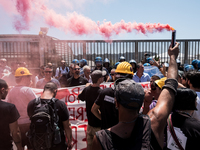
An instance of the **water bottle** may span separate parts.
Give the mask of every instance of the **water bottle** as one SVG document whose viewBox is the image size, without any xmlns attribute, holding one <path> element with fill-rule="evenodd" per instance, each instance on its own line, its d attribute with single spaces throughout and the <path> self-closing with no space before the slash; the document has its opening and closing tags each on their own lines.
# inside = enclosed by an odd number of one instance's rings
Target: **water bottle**
<svg viewBox="0 0 200 150">
<path fill-rule="evenodd" d="M 54 140 L 54 144 L 59 144 L 61 141 L 60 129 L 56 123 L 55 128 Z"/>
</svg>

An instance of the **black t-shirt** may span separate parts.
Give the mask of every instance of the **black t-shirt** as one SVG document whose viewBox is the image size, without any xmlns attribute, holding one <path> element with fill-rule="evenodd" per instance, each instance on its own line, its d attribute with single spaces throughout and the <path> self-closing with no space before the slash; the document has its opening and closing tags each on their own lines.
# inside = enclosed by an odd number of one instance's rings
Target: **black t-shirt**
<svg viewBox="0 0 200 150">
<path fill-rule="evenodd" d="M 181 129 L 181 130 L 187 138 L 186 146 L 185 150 L 187 150 L 198 149 L 199 145 L 200 137 L 200 121 L 196 120 L 196 119 L 189 116 L 185 116 L 178 114 L 180 113 L 174 112 L 173 111 L 172 118 L 172 122 L 173 126 Z"/>
<path fill-rule="evenodd" d="M 144 115 L 140 115 L 137 119 L 134 127 L 129 138 L 125 138 L 125 139 L 120 137 L 116 134 L 106 129 L 107 130 L 101 130 L 97 132 L 96 133 L 97 138 L 101 144 L 103 150 L 111 150 L 109 149 L 118 150 L 139 150 L 144 149 L 157 150 L 161 150 L 161 148 L 155 137 L 155 136 L 152 130 L 151 129 L 151 122 L 148 116 Z"/>
<path fill-rule="evenodd" d="M 112 87 L 111 88 L 107 88 L 103 89 L 101 93 L 99 95 L 95 102 L 96 104 L 100 106 L 101 116 L 101 129 L 106 129 L 111 127 L 117 124 L 118 122 L 118 111 L 115 106 L 114 95 L 114 91 Z"/>
<path fill-rule="evenodd" d="M 64 131 L 63 122 L 68 120 L 69 118 L 69 113 L 67 107 L 65 103 L 59 100 L 58 99 L 55 103 L 58 117 L 59 117 L 58 125 L 60 129 L 61 133 L 60 131 L 61 135 L 61 144 L 65 143 L 65 138 Z M 36 99 L 35 99 L 31 101 L 30 101 L 27 108 L 28 115 L 31 119 L 31 116 L 34 114 L 34 110 L 36 105 Z M 43 103 L 43 101 L 48 101 L 48 99 L 41 99 L 41 103 Z"/>
<path fill-rule="evenodd" d="M 12 147 L 12 138 L 10 134 L 10 131 L 9 124 L 13 123 L 18 120 L 20 116 L 19 113 L 14 104 L 9 103 L 1 101 L 0 102 L 0 150 L 4 150 L 11 149 Z"/>
<path fill-rule="evenodd" d="M 99 94 L 102 90 L 100 87 L 92 87 L 91 85 L 83 89 L 83 91 L 78 96 L 81 101 L 86 101 L 86 107 L 88 122 L 89 125 L 95 127 L 100 127 L 101 125 L 101 120 L 98 119 L 91 111 L 92 105 L 93 107 L 94 102 L 97 98 Z"/>
<path fill-rule="evenodd" d="M 88 80 L 84 78 L 81 76 L 80 77 L 76 79 L 73 77 L 69 78 L 67 81 L 67 87 L 77 86 L 81 85 L 85 85 L 87 82 L 88 84 Z"/>
</svg>

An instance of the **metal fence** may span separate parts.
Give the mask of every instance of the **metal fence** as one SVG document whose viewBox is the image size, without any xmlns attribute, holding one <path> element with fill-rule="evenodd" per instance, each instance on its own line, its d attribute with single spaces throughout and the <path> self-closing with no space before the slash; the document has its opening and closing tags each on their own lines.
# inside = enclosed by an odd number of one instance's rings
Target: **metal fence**
<svg viewBox="0 0 200 150">
<path fill-rule="evenodd" d="M 127 61 L 134 59 L 138 62 L 139 62 L 143 59 L 144 55 L 144 53 L 149 53 L 152 57 L 156 58 L 160 58 L 160 62 L 169 62 L 168 51 L 171 41 L 169 40 L 116 40 L 109 42 L 102 41 L 98 40 L 94 41 L 90 40 L 85 41 L 63 40 L 57 40 L 54 45 L 64 45 L 63 50 L 59 49 L 56 48 L 56 52 L 57 51 L 61 54 L 65 54 L 66 56 L 62 58 L 68 61 L 66 63 L 70 64 L 72 59 L 76 58 L 76 59 L 80 60 L 80 59 L 84 58 L 89 61 L 89 65 L 92 66 L 94 65 L 94 61 L 95 57 L 99 56 L 103 59 L 108 58 L 111 62 L 112 65 L 116 63 L 119 59 L 120 55 L 125 57 Z M 177 40 L 180 44 L 180 53 L 178 57 L 182 64 L 186 63 L 190 63 L 194 59 L 199 59 L 200 57 L 200 40 Z"/>
<path fill-rule="evenodd" d="M 171 40 L 115 40 L 108 42 L 101 40 L 84 40 L 80 41 L 70 40 L 52 40 L 54 39 L 47 40 L 39 38 L 35 41 L 0 41 L 0 58 L 7 58 L 8 62 L 15 61 L 25 61 L 30 68 L 36 68 L 49 62 L 52 62 L 56 67 L 60 61 L 62 59 L 66 60 L 68 65 L 72 62 L 75 58 L 79 60 L 85 58 L 88 62 L 88 66 L 95 66 L 94 61 L 95 57 L 99 56 L 103 59 L 107 58 L 111 61 L 111 65 L 114 65 L 118 60 L 120 56 L 124 56 L 127 61 L 134 59 L 139 63 L 143 58 L 145 53 L 149 53 L 153 57 L 160 58 L 161 62 L 168 62 L 169 58 L 167 53 Z M 200 40 L 177 40 L 180 44 L 180 53 L 178 57 L 183 65 L 185 63 L 190 63 L 194 59 L 200 59 Z"/>
</svg>

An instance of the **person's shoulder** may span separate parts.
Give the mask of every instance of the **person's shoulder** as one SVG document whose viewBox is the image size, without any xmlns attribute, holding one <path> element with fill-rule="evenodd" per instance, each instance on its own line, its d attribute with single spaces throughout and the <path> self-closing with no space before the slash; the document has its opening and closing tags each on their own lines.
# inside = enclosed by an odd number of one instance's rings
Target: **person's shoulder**
<svg viewBox="0 0 200 150">
<path fill-rule="evenodd" d="M 148 73 L 143 72 L 144 77 L 145 76 L 149 76 L 150 77 Z"/>
<path fill-rule="evenodd" d="M 54 78 L 53 77 L 51 81 L 56 82 L 60 82 L 56 79 Z"/>
<path fill-rule="evenodd" d="M 73 78 L 73 76 L 71 76 L 71 77 L 67 79 L 67 81 L 71 81 Z"/>
<path fill-rule="evenodd" d="M 44 80 L 44 78 L 40 78 L 42 79 L 39 79 L 37 83 L 42 83 Z"/>
<path fill-rule="evenodd" d="M 11 108 L 15 107 L 15 105 L 11 103 L 4 101 L 1 100 L 0 103 L 0 105 L 4 107 L 5 108 Z"/>
</svg>

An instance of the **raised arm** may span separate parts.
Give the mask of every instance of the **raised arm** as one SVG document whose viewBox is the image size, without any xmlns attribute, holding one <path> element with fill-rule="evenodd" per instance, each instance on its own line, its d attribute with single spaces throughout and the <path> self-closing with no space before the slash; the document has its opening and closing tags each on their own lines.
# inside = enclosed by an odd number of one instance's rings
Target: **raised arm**
<svg viewBox="0 0 200 150">
<path fill-rule="evenodd" d="M 165 82 L 165 84 L 163 87 L 163 89 L 158 99 L 158 101 L 155 108 L 150 111 L 149 112 L 148 114 L 151 120 L 151 127 L 154 134 L 160 146 L 163 148 L 164 138 L 164 131 L 166 124 L 168 116 L 171 113 L 173 105 L 177 87 L 178 85 L 177 79 L 178 75 L 178 70 L 176 60 L 177 57 L 179 52 L 179 47 L 178 49 L 179 43 L 175 43 L 177 44 L 173 48 L 170 46 L 168 50 L 168 54 L 170 58 L 170 60 L 167 77 L 168 78 Z"/>
</svg>

